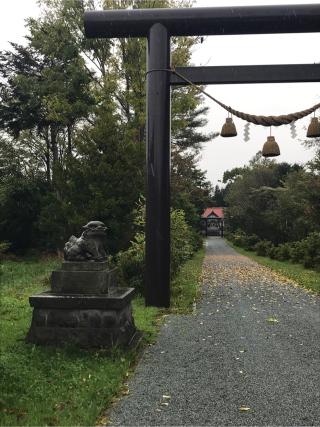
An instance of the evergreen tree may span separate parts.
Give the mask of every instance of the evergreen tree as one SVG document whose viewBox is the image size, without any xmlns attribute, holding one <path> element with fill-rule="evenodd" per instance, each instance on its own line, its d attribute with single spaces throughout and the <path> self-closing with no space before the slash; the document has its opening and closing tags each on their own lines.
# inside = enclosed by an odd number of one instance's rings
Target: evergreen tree
<svg viewBox="0 0 320 427">
<path fill-rule="evenodd" d="M 145 54 L 146 40 L 138 38 L 113 40 L 103 39 L 85 39 L 83 24 L 83 9 L 93 9 L 100 6 L 106 8 L 190 7 L 192 2 L 185 0 L 142 0 L 95 1 L 91 0 L 42 0 L 43 13 L 40 19 L 28 19 L 29 34 L 27 46 L 12 45 L 12 50 L 0 54 L 0 70 L 3 80 L 1 85 L 0 128 L 10 136 L 15 153 L 24 153 L 25 162 L 20 171 L 23 176 L 33 176 L 33 180 L 49 184 L 41 195 L 35 222 L 40 243 L 50 248 L 61 247 L 69 233 L 78 233 L 81 225 L 91 218 L 104 220 L 110 230 L 108 244 L 110 251 L 114 252 L 126 246 L 133 234 L 133 211 L 140 195 L 144 193 L 145 131 L 146 114 L 145 109 Z M 200 131 L 205 122 L 206 108 L 202 108 L 202 99 L 192 86 L 174 89 L 172 96 L 172 203 L 174 207 L 184 209 L 189 223 L 197 224 L 198 216 L 210 197 L 211 188 L 196 163 L 202 142 L 211 138 Z M 192 48 L 199 40 L 181 37 L 172 40 L 172 64 L 177 65 L 187 65 L 190 61 Z"/>
</svg>

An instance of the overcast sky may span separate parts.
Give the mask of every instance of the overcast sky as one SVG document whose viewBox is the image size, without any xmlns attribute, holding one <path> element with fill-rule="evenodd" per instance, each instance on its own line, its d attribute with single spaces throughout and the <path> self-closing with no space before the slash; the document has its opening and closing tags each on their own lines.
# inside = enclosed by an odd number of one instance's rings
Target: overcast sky
<svg viewBox="0 0 320 427">
<path fill-rule="evenodd" d="M 206 38 L 203 43 L 194 50 L 193 59 L 193 65 L 238 65 L 261 64 L 310 63 L 320 62 L 320 33 L 308 34 L 229 36 L 211 36 Z M 320 101 L 320 83 L 300 84 L 286 84 L 226 85 L 211 85 L 207 87 L 207 91 L 226 104 L 238 110 L 253 114 L 276 115 L 285 114 L 306 109 Z M 221 179 L 224 171 L 228 169 L 246 164 L 262 146 L 269 134 L 269 129 L 265 127 L 250 125 L 250 142 L 243 142 L 243 129 L 245 122 L 239 119 L 234 118 L 239 135 L 234 138 L 225 138 L 219 137 L 210 142 L 204 144 L 200 166 L 207 171 L 207 176 L 214 185 Z M 8 41 L 22 42 L 25 33 L 24 19 L 30 16 L 35 17 L 39 15 L 39 10 L 36 0 L 0 0 L 1 11 L 0 18 L 0 49 L 8 48 Z M 279 128 L 273 128 L 273 133 L 280 146 L 281 154 L 276 161 L 283 161 L 304 163 L 312 158 L 312 151 L 306 149 L 300 142 L 304 137 L 310 116 L 297 122 L 297 138 L 292 140 L 289 126 L 283 126 Z M 197 0 L 197 7 L 287 4 L 301 4 L 320 3 L 320 0 L 251 0 Z M 208 99 L 210 110 L 208 116 L 208 131 L 220 131 L 227 113 L 221 108 Z"/>
</svg>

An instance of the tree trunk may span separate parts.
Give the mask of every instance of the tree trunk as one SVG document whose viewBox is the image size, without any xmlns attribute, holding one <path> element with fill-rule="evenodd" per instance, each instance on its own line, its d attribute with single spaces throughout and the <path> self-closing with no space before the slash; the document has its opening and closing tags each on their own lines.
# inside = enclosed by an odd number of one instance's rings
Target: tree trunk
<svg viewBox="0 0 320 427">
<path fill-rule="evenodd" d="M 48 183 L 51 183 L 51 163 L 50 152 L 50 148 L 49 133 L 47 128 L 45 134 L 46 148 L 45 155 L 46 173 L 46 178 Z"/>
<path fill-rule="evenodd" d="M 59 152 L 57 138 L 57 130 L 55 127 L 51 125 L 50 128 L 51 149 L 52 153 L 52 183 L 58 200 L 61 200 L 61 193 L 59 187 L 59 172 L 60 168 L 59 159 Z"/>
<path fill-rule="evenodd" d="M 72 125 L 68 125 L 67 128 L 67 153 L 70 158 L 72 157 Z"/>
<path fill-rule="evenodd" d="M 53 127 L 55 126 L 51 126 L 50 129 L 51 148 L 53 157 L 53 162 L 52 166 L 54 170 L 58 166 L 59 158 L 58 148 L 57 139 L 57 130 Z"/>
</svg>

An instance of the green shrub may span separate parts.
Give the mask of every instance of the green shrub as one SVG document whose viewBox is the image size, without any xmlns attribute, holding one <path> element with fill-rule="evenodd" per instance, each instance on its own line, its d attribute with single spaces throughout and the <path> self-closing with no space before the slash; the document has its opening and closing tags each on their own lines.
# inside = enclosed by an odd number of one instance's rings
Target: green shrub
<svg viewBox="0 0 320 427">
<path fill-rule="evenodd" d="M 239 229 L 234 233 L 228 236 L 234 244 L 247 250 L 253 250 L 254 246 L 258 243 L 259 239 L 257 235 L 253 234 L 254 235 L 248 235 L 240 229 Z"/>
<path fill-rule="evenodd" d="M 119 252 L 117 256 L 117 264 L 119 268 L 122 281 L 125 286 L 134 287 L 138 293 L 143 294 L 144 292 L 144 282 L 145 260 L 145 237 L 144 233 L 139 232 L 134 236 L 134 240 L 131 243 L 130 247 L 125 251 Z"/>
<path fill-rule="evenodd" d="M 276 246 L 272 245 L 268 250 L 266 254 L 266 256 L 270 257 L 272 259 L 276 259 Z"/>
<path fill-rule="evenodd" d="M 261 240 L 255 244 L 253 248 L 257 255 L 262 256 L 269 256 L 269 254 L 273 246 L 272 242 L 265 240 Z"/>
<path fill-rule="evenodd" d="M 180 210 L 172 210 L 171 213 L 171 276 L 174 276 L 177 272 L 180 266 L 191 257 L 194 251 L 194 235 L 193 231 L 190 226 L 186 223 L 184 211 Z"/>
<path fill-rule="evenodd" d="M 309 236 L 300 242 L 296 242 L 291 245 L 290 253 L 292 261 L 301 263 L 307 268 L 313 268 L 320 269 L 320 232 L 315 232 L 308 235 Z"/>
<path fill-rule="evenodd" d="M 143 294 L 144 292 L 145 255 L 145 235 L 144 231 L 145 221 L 145 199 L 141 197 L 134 213 L 134 223 L 137 231 L 127 250 L 119 252 L 116 257 L 116 262 L 120 272 L 120 277 L 124 286 L 134 287 L 138 293 Z"/>
<path fill-rule="evenodd" d="M 11 245 L 10 250 L 15 253 L 22 254 L 33 244 L 35 236 L 37 236 L 37 231 L 36 224 L 39 214 L 41 194 L 41 185 L 35 181 L 30 180 L 21 176 L 17 177 L 8 176 L 7 178 L 1 177 L 0 192 L 0 232 L 1 240 L 10 241 Z"/>
<path fill-rule="evenodd" d="M 0 275 L 4 274 L 3 273 L 3 270 L 1 262 L 3 258 L 3 255 L 9 248 L 11 246 L 9 242 L 1 242 L 0 240 Z"/>
<path fill-rule="evenodd" d="M 144 290 L 145 258 L 145 252 L 144 215 L 145 209 L 142 200 L 136 212 L 135 223 L 139 230 L 134 237 L 129 248 L 125 251 L 120 252 L 116 258 L 123 284 L 136 288 L 138 293 L 143 294 Z M 171 277 L 174 277 L 183 263 L 189 259 L 192 255 L 202 244 L 202 238 L 186 223 L 184 211 L 180 210 L 171 210 Z"/>
<path fill-rule="evenodd" d="M 307 268 L 314 268 L 319 269 L 320 267 L 320 233 L 315 232 L 310 234 L 307 238 L 302 241 L 301 242 L 302 247 L 303 251 L 303 265 Z"/>
<path fill-rule="evenodd" d="M 281 261 L 289 260 L 290 258 L 290 245 L 289 243 L 285 243 L 283 244 L 278 245 L 280 246 L 275 247 L 274 252 L 274 259 Z"/>
<path fill-rule="evenodd" d="M 260 256 L 267 256 L 273 259 L 281 261 L 289 260 L 295 263 L 300 263 L 306 268 L 312 268 L 320 271 L 320 232 L 314 232 L 310 234 L 303 240 L 289 243 L 289 242 L 284 243 L 274 246 L 269 240 L 260 240 L 259 242 L 257 235 L 248 235 L 239 229 L 234 233 L 228 234 L 228 239 L 237 246 L 241 247 L 246 250 L 253 250 Z"/>
<path fill-rule="evenodd" d="M 313 268 L 320 271 L 320 232 L 314 232 L 301 241 L 289 243 L 284 243 L 274 247 L 271 242 L 264 240 L 257 243 L 254 248 L 258 255 L 263 256 L 268 256 L 272 259 L 283 261 L 289 260 L 295 263 L 301 263 L 306 268 Z"/>
<path fill-rule="evenodd" d="M 319 255 L 315 257 L 314 260 L 314 267 L 316 271 L 320 272 L 320 255 Z"/>
<path fill-rule="evenodd" d="M 292 262 L 296 263 L 300 263 L 302 260 L 304 256 L 304 250 L 302 242 L 292 242 L 290 246 L 290 258 Z"/>
<path fill-rule="evenodd" d="M 0 259 L 1 259 L 4 253 L 10 248 L 11 244 L 9 242 L 5 241 L 1 242 L 0 240 Z"/>
<path fill-rule="evenodd" d="M 303 266 L 306 268 L 313 268 L 314 266 L 313 258 L 307 255 L 305 255 L 303 259 Z"/>
<path fill-rule="evenodd" d="M 189 227 L 192 233 L 190 237 L 192 246 L 194 252 L 202 248 L 203 246 L 203 237 L 199 231 L 195 230 L 191 227 Z"/>
</svg>

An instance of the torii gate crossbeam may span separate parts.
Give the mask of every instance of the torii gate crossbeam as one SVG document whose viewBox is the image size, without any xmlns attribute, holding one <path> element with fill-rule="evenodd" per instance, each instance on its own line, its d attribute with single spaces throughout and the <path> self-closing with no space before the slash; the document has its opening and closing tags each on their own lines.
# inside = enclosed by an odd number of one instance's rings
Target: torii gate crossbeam
<svg viewBox="0 0 320 427">
<path fill-rule="evenodd" d="M 176 76 L 172 76 L 166 71 L 170 66 L 170 36 L 177 36 L 255 34 L 297 33 L 320 32 L 320 4 L 308 4 L 304 5 L 294 5 L 198 8 L 164 9 L 147 9 L 91 11 L 86 12 L 84 17 L 86 36 L 92 38 L 135 37 L 148 37 L 147 58 L 147 190 L 146 207 L 146 304 L 161 307 L 168 307 L 170 303 L 170 85 L 183 84 Z M 303 81 L 320 81 L 319 65 L 306 64 L 304 65 L 272 65 L 272 73 L 268 70 L 263 71 L 263 66 L 221 67 L 184 67 L 184 72 L 192 75 L 191 82 L 209 84 L 218 83 L 265 83 Z M 228 80 L 223 73 L 228 68 Z"/>
</svg>

